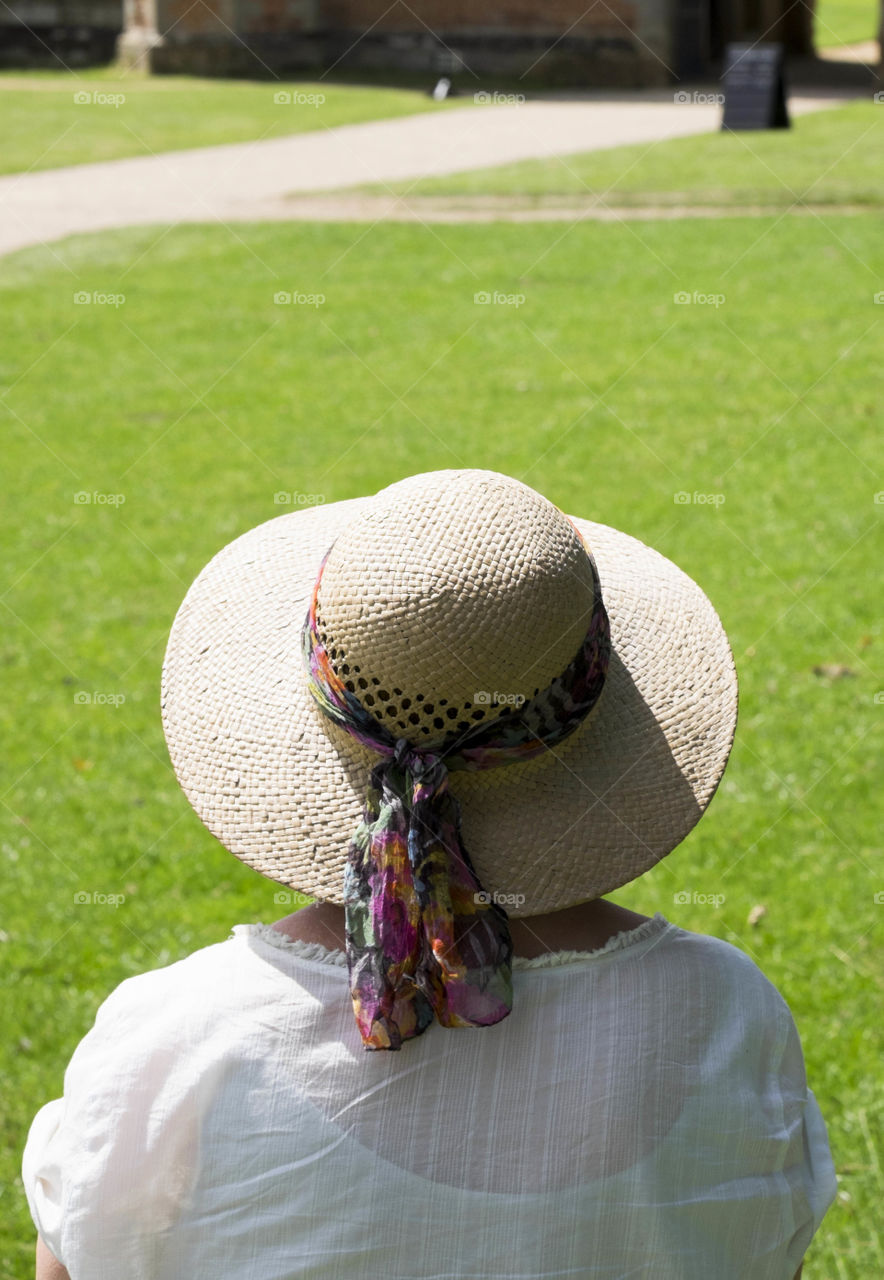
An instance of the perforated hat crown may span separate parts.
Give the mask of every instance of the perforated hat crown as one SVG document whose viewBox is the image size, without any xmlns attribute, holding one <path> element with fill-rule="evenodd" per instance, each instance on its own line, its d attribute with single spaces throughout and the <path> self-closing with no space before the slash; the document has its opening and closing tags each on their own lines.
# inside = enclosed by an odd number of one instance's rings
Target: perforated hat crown
<svg viewBox="0 0 884 1280">
<path fill-rule="evenodd" d="M 541 495 L 506 477 L 463 472 L 429 493 L 423 476 L 391 487 L 376 506 L 350 523 L 337 538 L 323 570 L 317 611 L 321 639 L 345 684 L 390 731 L 420 745 L 514 710 L 555 680 L 573 658 L 583 640 L 596 600 L 595 576 L 586 550 L 572 523 Z"/>
</svg>

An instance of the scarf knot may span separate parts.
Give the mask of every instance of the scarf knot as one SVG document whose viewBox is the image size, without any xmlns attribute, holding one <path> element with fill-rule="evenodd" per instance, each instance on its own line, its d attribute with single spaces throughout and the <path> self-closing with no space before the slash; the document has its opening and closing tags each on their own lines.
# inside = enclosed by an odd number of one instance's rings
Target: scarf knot
<svg viewBox="0 0 884 1280">
<path fill-rule="evenodd" d="M 602 692 L 610 651 L 609 626 L 594 565 L 596 604 L 580 650 L 563 673 L 515 713 L 480 723 L 452 738 L 423 748 L 391 734 L 338 675 L 321 640 L 317 618 L 318 589 L 328 552 L 319 570 L 302 636 L 310 690 L 321 712 L 382 758 L 371 770 L 362 819 L 352 839 L 344 881 L 347 958 L 354 1013 L 365 1049 L 399 1049 L 405 1040 L 422 1034 L 435 1019 L 444 1027 L 487 1027 L 504 1019 L 512 1009 L 512 947 L 506 911 L 482 887 L 462 839 L 459 807 L 449 788 L 449 771 L 486 769 L 528 760 L 560 743 L 582 723 Z"/>
<path fill-rule="evenodd" d="M 417 748 L 405 738 L 398 738 L 395 743 L 390 763 L 400 772 L 410 777 L 417 783 L 421 783 L 430 778 L 438 775 L 440 766 L 443 777 L 447 775 L 447 770 L 442 763 L 442 756 L 436 752 Z"/>
</svg>

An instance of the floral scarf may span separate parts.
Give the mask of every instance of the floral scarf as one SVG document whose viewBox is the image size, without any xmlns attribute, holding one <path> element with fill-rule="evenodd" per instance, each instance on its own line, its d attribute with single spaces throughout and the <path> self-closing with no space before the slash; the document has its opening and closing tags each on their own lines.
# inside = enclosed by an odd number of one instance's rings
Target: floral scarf
<svg viewBox="0 0 884 1280">
<path fill-rule="evenodd" d="M 609 625 L 594 564 L 596 606 L 580 649 L 561 676 L 517 709 L 425 747 L 392 735 L 338 676 L 319 637 L 316 601 L 328 551 L 320 566 L 301 640 L 311 693 L 323 713 L 382 759 L 371 771 L 362 820 L 351 842 L 344 889 L 350 993 L 364 1048 L 398 1050 L 404 1040 L 420 1035 L 435 1018 L 445 1027 L 490 1026 L 505 1018 L 512 1008 L 511 943 L 507 913 L 480 884 L 461 838 L 459 807 L 449 788 L 449 771 L 485 769 L 528 760 L 565 739 L 582 723 L 602 692 L 610 653 Z"/>
</svg>

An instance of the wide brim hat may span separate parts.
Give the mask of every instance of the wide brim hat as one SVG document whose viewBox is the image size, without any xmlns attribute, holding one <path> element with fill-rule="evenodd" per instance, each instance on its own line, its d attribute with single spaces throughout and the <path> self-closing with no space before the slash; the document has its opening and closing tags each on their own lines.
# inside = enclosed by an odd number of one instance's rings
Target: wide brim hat
<svg viewBox="0 0 884 1280">
<path fill-rule="evenodd" d="M 671 561 L 625 532 L 561 511 L 528 486 L 492 471 L 438 471 L 408 478 L 372 496 L 322 504 L 312 499 L 248 531 L 218 552 L 190 587 L 172 626 L 163 668 L 161 714 L 172 763 L 183 790 L 206 827 L 236 857 L 270 879 L 308 896 L 342 905 L 348 848 L 362 816 L 368 778 L 379 757 L 325 717 L 310 694 L 302 650 L 302 627 L 324 559 L 317 609 L 326 647 L 353 689 L 389 728 L 423 746 L 478 719 L 518 713 L 519 704 L 552 682 L 578 650 L 599 584 L 610 622 L 611 654 L 604 688 L 591 713 L 564 742 L 530 760 L 475 772 L 451 772 L 448 784 L 460 805 L 463 839 L 484 890 L 497 896 L 514 918 L 558 910 L 607 894 L 649 870 L 681 842 L 709 804 L 725 768 L 737 721 L 737 680 L 730 646 L 716 611 L 700 587 Z"/>
</svg>

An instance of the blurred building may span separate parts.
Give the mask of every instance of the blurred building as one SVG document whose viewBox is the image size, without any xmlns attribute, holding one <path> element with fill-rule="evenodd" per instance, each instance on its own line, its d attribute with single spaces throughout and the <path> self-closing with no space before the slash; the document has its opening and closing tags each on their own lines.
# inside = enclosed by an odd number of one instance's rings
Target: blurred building
<svg viewBox="0 0 884 1280">
<path fill-rule="evenodd" d="M 5 0 L 0 6 L 0 67 L 60 66 L 73 67 L 99 64 L 113 60 L 123 25 L 122 0 Z"/>
<path fill-rule="evenodd" d="M 671 84 L 684 76 L 715 74 L 726 41 L 763 36 L 767 40 L 782 40 L 792 53 L 812 53 L 812 7 L 794 0 L 594 0 L 413 0 L 408 4 L 384 0 L 172 0 L 127 0 L 125 47 L 135 60 L 148 54 L 154 70 L 253 76 L 264 67 L 274 74 L 363 69 L 458 76 L 466 86 L 477 77 L 551 85 L 631 87 Z"/>
<path fill-rule="evenodd" d="M 453 75 L 461 88 L 496 82 L 588 87 L 666 86 L 685 78 L 715 78 L 725 43 L 734 40 L 781 40 L 792 55 L 812 55 L 813 0 L 479 0 L 265 0 L 6 0 L 0 7 L 0 65 L 57 65 L 53 50 L 69 65 L 110 60 L 115 47 L 125 62 L 159 71 L 256 78 L 335 71 Z"/>
</svg>

